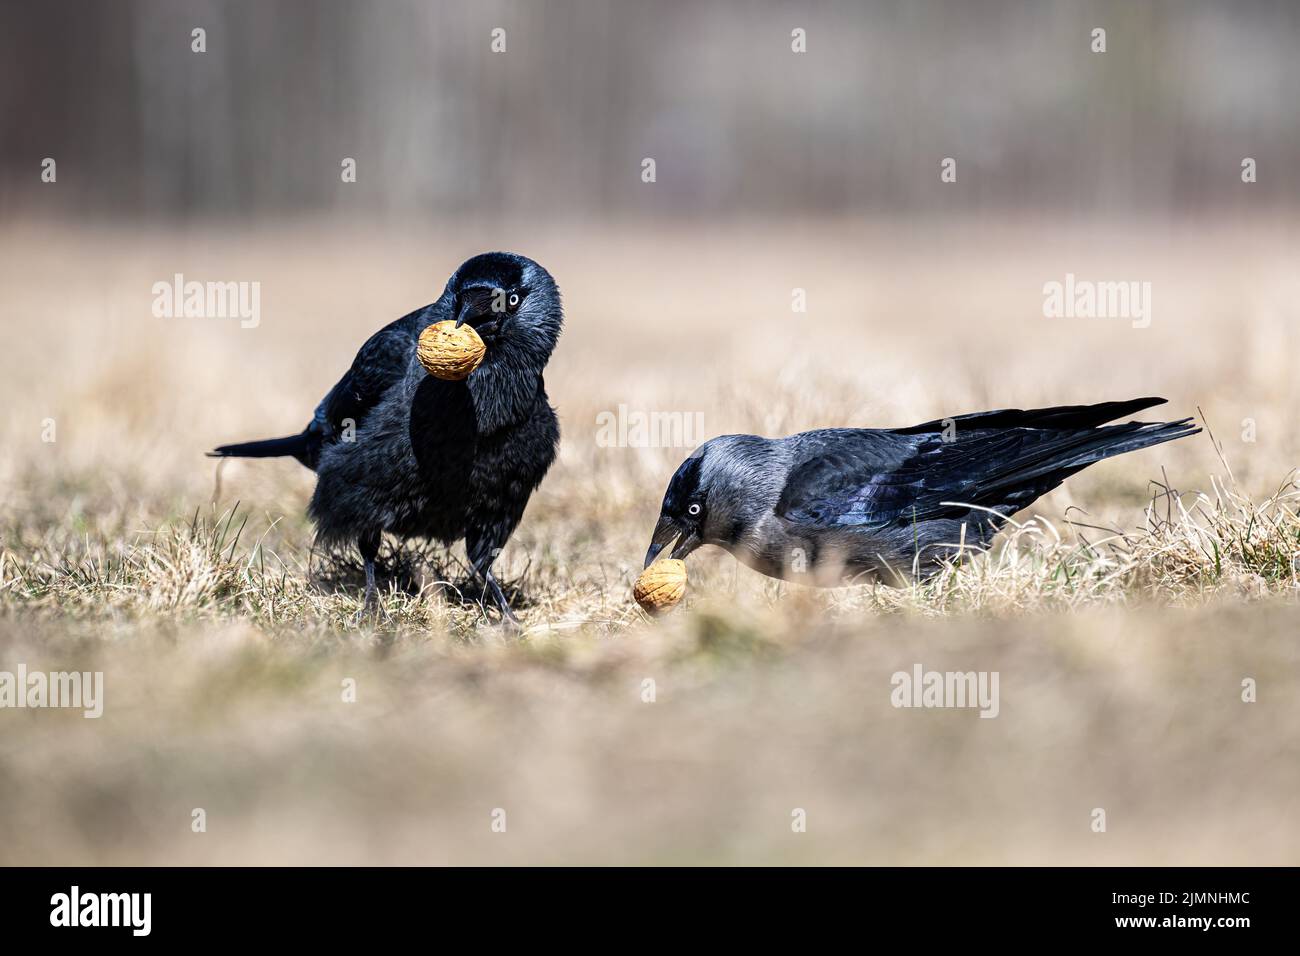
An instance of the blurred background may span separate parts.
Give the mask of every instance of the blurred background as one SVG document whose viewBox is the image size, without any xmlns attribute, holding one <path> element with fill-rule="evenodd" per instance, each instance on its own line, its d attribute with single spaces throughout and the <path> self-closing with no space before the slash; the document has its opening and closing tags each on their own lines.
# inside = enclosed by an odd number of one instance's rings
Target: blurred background
<svg viewBox="0 0 1300 956">
<path fill-rule="evenodd" d="M 497 862 L 1296 863 L 1296 629 L 1295 503 L 1269 512 L 1267 562 L 1255 512 L 1218 489 L 1261 500 L 1288 484 L 1300 459 L 1300 276 L 1300 5 L 1293 2 L 612 2 L 45 0 L 0 5 L 0 576 L 0 662 L 106 671 L 104 720 L 48 712 L 0 713 L 0 863 Z M 448 590 L 386 594 L 389 622 L 375 634 L 355 630 L 356 590 L 321 590 L 309 572 L 313 533 L 304 513 L 314 476 L 292 461 L 232 461 L 218 479 L 203 452 L 219 443 L 297 432 L 373 330 L 435 298 L 460 261 L 493 247 L 529 254 L 553 272 L 565 296 L 566 329 L 545 378 L 564 431 L 560 455 L 497 566 L 519 588 L 528 641 L 506 642 Z M 962 576 L 951 592 L 855 588 L 813 593 L 759 578 L 712 548 L 693 554 L 688 605 L 659 627 L 643 622 L 628 599 L 668 477 L 690 448 L 600 443 L 599 416 L 628 411 L 703 416 L 703 435 L 913 423 L 978 409 L 1097 402 L 1145 395 L 1171 400 L 1144 418 L 1201 415 L 1213 432 L 1091 467 L 1031 508 L 1064 530 L 1020 563 Z M 1151 545 L 1153 565 L 1091 566 L 1084 585 L 1057 574 L 1078 541 L 1060 519 L 1125 530 L 1146 526 L 1156 481 L 1184 492 L 1191 522 L 1229 510 L 1227 558 L 1199 534 Z M 887 705 L 891 672 L 924 666 L 1002 672 L 1003 715 L 898 711 Z M 1045 317 L 1044 285 L 1066 278 L 1152 284 L 1151 321 Z M 155 317 L 152 286 L 186 280 L 259 283 L 261 320 Z M 492 808 L 511 811 L 511 840 L 488 830 Z M 360 679 L 359 704 L 339 706 L 339 680 Z M 791 807 L 809 809 L 809 834 L 791 840 Z M 208 808 L 212 833 L 190 833 L 191 808 Z M 1112 814 L 1109 837 L 1087 828 L 1093 807 Z M 1240 702 L 1244 676 L 1260 680 L 1259 704 Z M 214 530 L 249 519 L 237 546 Z M 647 676 L 660 682 L 654 707 L 638 696 Z"/>
<path fill-rule="evenodd" d="M 0 214 L 141 220 L 247 219 L 326 211 L 347 219 L 541 216 L 588 221 L 629 216 L 707 218 L 794 215 L 994 213 L 1145 216 L 1293 207 L 1300 192 L 1300 124 L 1295 123 L 1300 8 L 1286 0 L 1242 2 L 917 2 L 913 3 L 545 0 L 534 2 L 258 0 L 52 0 L 4 6 L 0 43 Z M 43 190 L 34 172 L 45 155 L 60 161 L 59 190 Z M 959 189 L 938 189 L 938 162 L 949 155 L 959 160 Z M 1244 190 L 1238 173 L 1244 155 L 1258 160 L 1259 182 Z M 338 173 L 343 156 L 358 160 L 358 181 L 344 189 Z M 639 188 L 644 157 L 658 161 L 656 189 Z M 792 29 L 806 30 L 806 54 L 791 55 Z M 206 29 L 207 53 L 192 53 L 190 32 Z M 1092 53 L 1092 29 L 1106 30 L 1106 53 Z M 505 53 L 491 52 L 491 30 L 505 30 Z"/>
<path fill-rule="evenodd" d="M 195 451 L 234 438 L 296 430 L 371 331 L 436 297 L 457 263 L 489 247 L 522 251 L 549 267 L 567 298 L 569 327 L 549 378 L 572 451 L 588 448 L 591 467 L 632 459 L 626 504 L 654 498 L 684 449 L 594 449 L 597 415 L 619 408 L 704 413 L 705 434 L 913 422 L 984 407 L 1076 403 L 1162 393 L 1181 417 L 1201 406 L 1236 453 L 1236 478 L 1276 484 L 1300 452 L 1289 415 L 1300 392 L 1289 359 L 1300 347 L 1298 252 L 1300 9 L 1293 2 L 1045 3 L 505 2 L 50 2 L 0 10 L 0 326 L 10 330 L 4 405 L 18 448 L 34 449 L 45 416 L 82 429 L 77 448 L 94 474 L 151 464 L 131 482 L 192 473 Z M 252 331 L 233 321 L 154 318 L 151 287 L 180 273 L 190 280 L 259 282 L 262 315 Z M 1152 283 L 1151 327 L 1121 319 L 1045 319 L 1044 284 L 1079 279 Z M 304 476 L 271 463 L 247 473 L 260 497 Z M 943 160 L 955 160 L 956 181 L 941 181 Z M 56 181 L 42 181 L 44 159 L 56 161 Z M 1186 463 L 1188 442 L 1161 452 Z M 111 413 L 95 399 L 119 391 Z"/>
</svg>

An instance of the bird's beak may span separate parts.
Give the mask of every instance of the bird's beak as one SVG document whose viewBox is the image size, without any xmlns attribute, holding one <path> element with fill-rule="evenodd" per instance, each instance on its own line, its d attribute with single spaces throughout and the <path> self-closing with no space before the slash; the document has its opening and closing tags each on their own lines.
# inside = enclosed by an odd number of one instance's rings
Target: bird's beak
<svg viewBox="0 0 1300 956">
<path fill-rule="evenodd" d="M 656 559 L 663 550 L 678 537 L 680 530 L 672 519 L 665 516 L 661 516 L 654 530 L 650 546 L 646 554 L 644 566 L 648 568 Z"/>
<path fill-rule="evenodd" d="M 475 290 L 469 290 L 463 295 L 454 327 L 459 328 L 467 322 L 489 344 L 502 333 L 510 316 L 504 312 L 498 314 L 488 309 L 490 295 L 485 295 Z"/>
<path fill-rule="evenodd" d="M 676 559 L 683 559 L 700 546 L 701 542 L 700 536 L 694 531 L 690 531 L 682 536 L 678 541 L 676 546 L 671 554 L 671 558 Z"/>
<path fill-rule="evenodd" d="M 474 305 L 474 299 L 466 294 L 463 298 L 455 323 L 455 328 L 459 329 L 473 313 Z"/>
<path fill-rule="evenodd" d="M 683 559 L 698 547 L 702 541 L 696 531 L 684 531 L 669 517 L 661 516 L 652 535 L 652 541 L 645 558 L 644 567 L 649 567 L 666 547 L 676 539 L 676 545 L 671 553 L 672 559 Z"/>
</svg>

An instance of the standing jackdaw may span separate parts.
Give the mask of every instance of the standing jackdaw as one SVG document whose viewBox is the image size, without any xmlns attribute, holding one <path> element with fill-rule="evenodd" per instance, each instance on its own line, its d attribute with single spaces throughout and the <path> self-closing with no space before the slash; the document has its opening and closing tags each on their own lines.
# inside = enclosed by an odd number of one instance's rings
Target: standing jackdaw
<svg viewBox="0 0 1300 956">
<path fill-rule="evenodd" d="M 544 386 L 543 371 L 560 335 L 563 317 L 559 291 L 550 274 L 538 263 L 517 254 L 492 252 L 470 258 L 451 276 L 440 299 L 387 325 L 362 345 L 351 367 L 323 399 L 303 432 L 289 437 L 222 446 L 208 454 L 220 457 L 293 457 L 319 475 L 309 509 L 322 543 L 357 544 L 365 564 L 367 611 L 376 608 L 375 565 L 382 534 L 433 539 L 448 545 L 464 538 L 471 567 L 511 624 L 518 623 L 490 566 L 518 524 L 528 501 L 555 459 L 560 430 Z M 444 381 L 428 375 L 417 359 L 416 344 L 424 328 L 445 319 L 472 326 L 487 345 L 482 364 L 463 382 Z"/>
<path fill-rule="evenodd" d="M 704 543 L 721 546 L 744 564 L 769 576 L 828 586 L 851 580 L 897 583 L 931 574 L 959 554 L 964 531 L 965 546 L 985 549 L 1007 517 L 1024 508 L 1076 472 L 1099 460 L 1199 432 L 1187 419 L 1166 423 L 1103 424 L 1166 401 L 1158 397 L 1083 406 L 981 412 L 899 429 L 821 429 L 778 439 L 733 434 L 708 440 L 678 468 L 669 484 L 645 563 L 647 567 L 673 542 L 672 558 L 683 558 Z"/>
</svg>

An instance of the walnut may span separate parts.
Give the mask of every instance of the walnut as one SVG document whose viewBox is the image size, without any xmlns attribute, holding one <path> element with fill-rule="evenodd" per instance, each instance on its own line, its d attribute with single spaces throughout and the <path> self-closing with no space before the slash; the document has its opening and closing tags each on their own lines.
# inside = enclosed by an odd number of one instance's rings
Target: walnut
<svg viewBox="0 0 1300 956">
<path fill-rule="evenodd" d="M 684 560 L 666 559 L 654 563 L 640 574 L 633 588 L 633 595 L 638 604 L 651 615 L 667 611 L 680 602 L 685 592 L 687 576 Z"/>
<path fill-rule="evenodd" d="M 429 326 L 420 334 L 417 349 L 418 360 L 431 375 L 447 381 L 463 381 L 480 365 L 485 355 L 486 346 L 476 331 L 468 325 L 462 325 L 458 330 L 452 320 L 445 320 Z"/>
</svg>

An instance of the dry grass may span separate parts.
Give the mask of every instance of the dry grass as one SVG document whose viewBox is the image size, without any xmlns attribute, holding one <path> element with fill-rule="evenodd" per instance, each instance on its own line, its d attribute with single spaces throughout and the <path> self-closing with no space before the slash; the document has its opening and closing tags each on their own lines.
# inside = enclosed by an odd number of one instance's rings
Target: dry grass
<svg viewBox="0 0 1300 956">
<path fill-rule="evenodd" d="M 0 460 L 0 666 L 103 668 L 109 700 L 101 722 L 42 712 L 0 712 L 0 859 L 16 862 L 527 862 L 1296 862 L 1296 626 L 1300 619 L 1300 441 L 1289 421 L 1300 395 L 1292 363 L 1300 337 L 1288 223 L 1156 231 L 1113 226 L 784 224 L 732 230 L 611 229 L 601 234 L 531 224 L 397 235 L 316 224 L 265 231 L 163 235 L 14 226 L 0 236 L 5 457 Z M 705 413 L 706 434 L 850 424 L 902 424 L 980 408 L 1093 401 L 1166 394 L 1171 418 L 1201 410 L 1215 432 L 1094 466 L 1043 501 L 993 548 L 920 585 L 812 590 L 762 579 L 715 552 L 693 556 L 687 608 L 650 625 L 628 599 L 665 481 L 685 450 L 599 447 L 595 415 L 619 407 Z M 358 631 L 359 577 L 350 559 L 316 554 L 303 512 L 312 477 L 293 462 L 231 462 L 217 485 L 206 447 L 294 430 L 372 328 L 435 295 L 449 269 L 471 252 L 506 244 L 550 266 L 565 291 L 569 325 L 547 379 L 565 431 L 562 453 L 501 560 L 528 631 L 519 643 L 490 624 L 454 550 L 394 548 L 382 622 Z M 1040 286 L 1066 273 L 1154 282 L 1153 327 L 1043 320 Z M 1003 672 L 1003 716 L 893 710 L 888 674 L 916 663 Z M 262 281 L 262 326 L 150 317 L 150 284 L 172 275 Z M 1091 807 L 1106 806 L 1116 824 L 1100 838 L 1086 828 Z M 202 805 L 217 822 L 201 837 L 189 833 L 189 811 Z M 810 809 L 810 833 L 791 838 L 790 807 Z M 509 837 L 490 833 L 488 812 L 510 809 Z M 809 315 L 790 316 L 790 288 L 808 289 Z M 358 704 L 338 704 L 342 677 L 360 681 Z M 1240 703 L 1242 678 L 1260 681 L 1260 703 Z M 646 677 L 660 688 L 653 706 L 639 698 Z M 41 442 L 44 419 L 56 420 L 57 441 Z"/>
<path fill-rule="evenodd" d="M 1142 526 L 1127 531 L 1065 521 L 1063 529 L 1042 515 L 1014 521 L 988 554 L 975 551 L 927 581 L 900 586 L 862 586 L 822 591 L 758 578 L 723 580 L 715 573 L 708 583 L 736 597 L 743 590 L 771 605 L 794 593 L 825 617 L 869 611 L 908 611 L 928 615 L 980 612 L 1002 615 L 1120 604 L 1196 605 L 1218 596 L 1250 598 L 1300 594 L 1300 489 L 1291 479 L 1260 505 L 1213 482 L 1213 494 L 1180 495 L 1167 488 L 1144 509 Z M 76 540 L 23 553 L 0 552 L 0 594 L 25 613 L 104 615 L 146 620 L 158 615 L 200 621 L 249 620 L 273 633 L 306 628 L 356 630 L 362 575 L 354 553 L 283 554 L 266 547 L 275 520 L 254 536 L 247 513 L 233 509 L 138 533 L 126 542 Z M 388 584 L 379 630 L 441 630 L 466 639 L 493 620 L 464 563 L 434 545 L 389 542 L 380 561 Z M 563 627 L 581 627 L 599 635 L 635 630 L 647 620 L 628 601 L 629 569 L 625 562 L 606 569 L 613 582 L 601 591 L 588 579 L 577 598 L 564 592 L 573 585 L 562 567 L 534 568 L 529 560 L 508 585 L 531 623 L 523 639 Z M 563 618 L 547 610 L 557 605 L 580 617 Z"/>
</svg>

